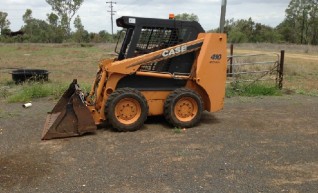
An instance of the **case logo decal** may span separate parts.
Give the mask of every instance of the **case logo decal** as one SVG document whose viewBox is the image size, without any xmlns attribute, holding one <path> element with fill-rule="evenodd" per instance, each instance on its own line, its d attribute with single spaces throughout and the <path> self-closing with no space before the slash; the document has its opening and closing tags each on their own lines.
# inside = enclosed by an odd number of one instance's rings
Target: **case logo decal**
<svg viewBox="0 0 318 193">
<path fill-rule="evenodd" d="M 176 48 L 168 50 L 164 50 L 162 54 L 163 57 L 173 56 L 173 55 L 181 53 L 187 51 L 187 46 L 185 45 L 177 47 Z"/>
</svg>

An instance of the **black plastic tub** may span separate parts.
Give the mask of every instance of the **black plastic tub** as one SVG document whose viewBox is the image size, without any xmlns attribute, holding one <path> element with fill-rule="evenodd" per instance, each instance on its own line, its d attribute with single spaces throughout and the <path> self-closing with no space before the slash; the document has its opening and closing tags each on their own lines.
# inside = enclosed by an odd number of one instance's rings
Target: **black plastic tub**
<svg viewBox="0 0 318 193">
<path fill-rule="evenodd" d="M 47 70 L 37 69 L 19 69 L 11 72 L 13 81 L 15 81 L 15 83 L 19 83 L 27 81 L 48 81 L 48 76 L 49 72 Z"/>
</svg>

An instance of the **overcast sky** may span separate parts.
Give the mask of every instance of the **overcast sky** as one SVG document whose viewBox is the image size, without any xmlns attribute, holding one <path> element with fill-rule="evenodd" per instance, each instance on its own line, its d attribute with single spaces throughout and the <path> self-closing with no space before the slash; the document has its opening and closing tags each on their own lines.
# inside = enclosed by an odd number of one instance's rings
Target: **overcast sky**
<svg viewBox="0 0 318 193">
<path fill-rule="evenodd" d="M 193 13 L 198 15 L 201 24 L 205 30 L 213 29 L 218 27 L 220 18 L 220 12 L 221 0 L 113 0 L 118 3 L 114 5 L 114 10 L 117 11 L 114 17 L 115 19 L 121 16 L 133 16 L 159 18 L 168 18 L 169 13 L 179 14 L 180 13 Z M 285 10 L 291 0 L 227 0 L 228 4 L 226 18 L 242 19 L 246 19 L 250 17 L 255 21 L 274 27 L 284 20 L 285 14 Z M 20 29 L 23 24 L 22 17 L 26 9 L 32 9 L 34 18 L 46 20 L 46 14 L 51 12 L 51 7 L 47 4 L 45 0 L 0 0 L 0 11 L 8 12 L 8 18 L 12 24 L 10 26 L 13 31 Z M 111 0 L 84 0 L 84 2 L 77 13 L 81 17 L 83 25 L 90 32 L 97 32 L 104 30 L 111 31 L 110 13 L 106 10 L 110 10 L 109 5 L 105 2 Z"/>
</svg>

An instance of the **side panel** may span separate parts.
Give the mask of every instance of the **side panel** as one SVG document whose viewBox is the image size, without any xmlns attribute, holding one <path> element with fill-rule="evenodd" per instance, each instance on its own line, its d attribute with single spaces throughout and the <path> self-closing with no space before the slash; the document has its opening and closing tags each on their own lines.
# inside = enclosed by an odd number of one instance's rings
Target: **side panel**
<svg viewBox="0 0 318 193">
<path fill-rule="evenodd" d="M 148 116 L 162 115 L 164 111 L 164 103 L 166 99 L 171 92 L 172 91 L 141 91 L 141 92 L 145 97 L 148 103 L 149 108 L 149 112 Z"/>
<path fill-rule="evenodd" d="M 227 51 L 226 47 L 227 43 L 227 39 L 225 34 L 217 34 L 207 33 L 205 34 L 199 34 L 199 39 L 204 37 L 204 41 L 200 52 L 197 60 L 196 79 L 197 84 L 201 86 L 207 93 L 209 97 L 211 105 L 210 109 L 208 109 L 211 113 L 222 109 L 224 104 L 225 91 L 226 79 Z"/>
</svg>

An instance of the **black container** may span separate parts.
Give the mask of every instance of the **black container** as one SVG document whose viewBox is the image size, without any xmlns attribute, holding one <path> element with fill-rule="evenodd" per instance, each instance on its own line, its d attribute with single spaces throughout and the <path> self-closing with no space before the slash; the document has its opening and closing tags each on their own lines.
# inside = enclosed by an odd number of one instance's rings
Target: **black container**
<svg viewBox="0 0 318 193">
<path fill-rule="evenodd" d="M 15 83 L 19 83 L 27 81 L 48 81 L 48 76 L 49 72 L 47 70 L 35 69 L 19 69 L 11 72 L 13 81 L 15 81 Z"/>
</svg>

